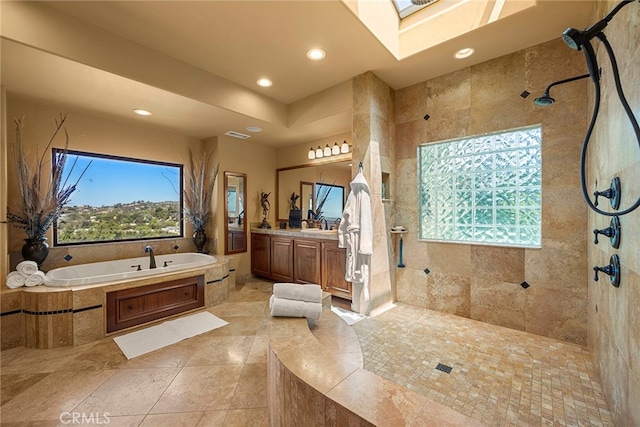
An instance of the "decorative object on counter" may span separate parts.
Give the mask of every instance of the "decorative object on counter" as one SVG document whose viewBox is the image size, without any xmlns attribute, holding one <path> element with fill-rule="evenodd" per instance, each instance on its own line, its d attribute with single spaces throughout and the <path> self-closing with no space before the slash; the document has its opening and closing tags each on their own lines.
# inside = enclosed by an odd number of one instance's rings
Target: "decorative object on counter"
<svg viewBox="0 0 640 427">
<path fill-rule="evenodd" d="M 206 228 L 212 215 L 211 208 L 211 200 L 219 169 L 219 164 L 211 168 L 211 159 L 213 152 L 207 155 L 204 151 L 198 161 L 194 158 L 194 154 L 190 150 L 190 167 L 186 177 L 186 184 L 183 194 L 185 209 L 185 218 L 192 224 L 194 232 L 193 239 L 197 253 L 205 253 L 204 248 L 208 239 L 206 232 Z"/>
<path fill-rule="evenodd" d="M 61 213 L 63 208 L 68 202 L 78 183 L 92 162 L 87 165 L 73 184 L 67 184 L 75 165 L 75 161 L 68 172 L 65 169 L 68 153 L 69 136 L 67 130 L 63 126 L 67 118 L 66 114 L 60 114 L 59 119 L 55 120 L 56 127 L 37 164 L 28 161 L 26 157 L 22 138 L 24 127 L 24 118 L 14 120 L 16 127 L 16 134 L 14 143 L 11 147 L 16 166 L 21 205 L 17 208 L 9 209 L 7 216 L 9 222 L 18 227 L 24 229 L 27 235 L 26 242 L 22 249 L 22 255 L 24 259 L 36 262 L 38 266 L 42 265 L 49 253 L 49 249 L 45 235 L 47 231 L 57 220 Z M 51 175 L 43 177 L 43 167 L 45 156 L 60 130 L 64 130 L 65 138 L 64 149 L 54 157 L 51 166 Z M 43 189 L 43 181 L 47 183 Z"/>
<path fill-rule="evenodd" d="M 296 195 L 294 191 L 291 195 L 290 200 L 290 210 L 298 210 L 297 203 L 297 201 L 300 197 L 300 195 Z"/>
<path fill-rule="evenodd" d="M 300 228 L 301 226 L 302 214 L 302 210 L 301 209 L 297 209 L 295 210 L 290 210 L 289 217 L 289 228 Z"/>
<path fill-rule="evenodd" d="M 270 229 L 271 227 L 267 220 L 268 213 L 270 209 L 270 204 L 268 198 L 271 193 L 269 193 L 261 192 L 260 201 L 263 212 L 263 220 L 262 222 L 259 226 L 259 228 L 263 228 Z"/>
</svg>

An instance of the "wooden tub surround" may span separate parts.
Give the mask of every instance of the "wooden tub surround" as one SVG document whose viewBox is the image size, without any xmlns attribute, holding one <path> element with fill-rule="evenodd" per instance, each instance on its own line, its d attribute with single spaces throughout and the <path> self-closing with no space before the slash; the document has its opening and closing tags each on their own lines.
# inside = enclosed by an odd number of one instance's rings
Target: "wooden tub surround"
<svg viewBox="0 0 640 427">
<path fill-rule="evenodd" d="M 103 338 L 110 333 L 201 308 L 218 305 L 227 300 L 229 294 L 235 287 L 234 275 L 229 275 L 229 257 L 216 256 L 217 262 L 210 266 L 172 272 L 136 279 L 129 279 L 98 285 L 63 287 L 40 286 L 27 288 L 10 289 L 3 285 L 0 296 L 1 312 L 0 320 L 2 350 L 23 346 L 30 348 L 46 349 L 86 344 Z M 108 310 L 113 311 L 113 317 L 108 316 Z"/>
<path fill-rule="evenodd" d="M 324 308 L 322 318 L 310 329 L 305 319 L 287 318 L 269 318 L 269 345 L 267 355 L 267 397 L 269 425 L 274 426 L 462 426 L 466 427 L 481 426 L 479 422 L 363 369 L 363 359 L 357 337 L 351 328 L 328 308 Z"/>
</svg>

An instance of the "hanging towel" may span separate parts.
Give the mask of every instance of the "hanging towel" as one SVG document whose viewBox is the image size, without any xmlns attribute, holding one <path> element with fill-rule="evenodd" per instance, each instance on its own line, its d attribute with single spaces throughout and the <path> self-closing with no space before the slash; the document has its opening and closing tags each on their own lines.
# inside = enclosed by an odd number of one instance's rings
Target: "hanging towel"
<svg viewBox="0 0 640 427">
<path fill-rule="evenodd" d="M 322 290 L 320 286 L 316 284 L 305 284 L 283 283 L 275 283 L 273 286 L 273 295 L 278 298 L 296 300 L 309 302 L 322 303 Z"/>
<path fill-rule="evenodd" d="M 370 301 L 369 286 L 369 267 L 373 244 L 373 229 L 371 207 L 371 198 L 369 186 L 361 170 L 350 184 L 351 190 L 344 209 L 338 230 L 339 247 L 346 248 L 346 268 L 345 279 L 351 283 L 362 283 L 365 301 Z"/>
<path fill-rule="evenodd" d="M 322 304 L 313 302 L 299 301 L 281 298 L 278 298 L 272 295 L 270 301 L 271 316 L 276 317 L 303 317 L 315 321 L 320 319 L 322 312 Z"/>
<path fill-rule="evenodd" d="M 41 271 L 38 271 L 25 278 L 25 285 L 28 287 L 40 285 L 45 283 L 45 277 L 46 279 L 45 273 Z"/>
<path fill-rule="evenodd" d="M 26 277 L 38 271 L 38 267 L 37 263 L 33 261 L 26 260 L 21 262 L 16 266 L 16 270 L 20 273 L 24 275 Z"/>
<path fill-rule="evenodd" d="M 25 285 L 25 278 L 20 272 L 16 271 L 9 272 L 6 278 L 6 286 L 12 289 L 15 289 Z"/>
</svg>

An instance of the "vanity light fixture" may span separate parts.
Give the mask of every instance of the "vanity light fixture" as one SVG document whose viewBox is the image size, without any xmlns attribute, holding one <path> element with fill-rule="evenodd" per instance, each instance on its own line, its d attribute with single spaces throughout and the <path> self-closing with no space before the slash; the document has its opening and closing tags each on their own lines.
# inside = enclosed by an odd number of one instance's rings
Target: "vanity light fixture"
<svg viewBox="0 0 640 427">
<path fill-rule="evenodd" d="M 321 147 L 319 145 L 315 152 L 315 157 L 318 159 L 323 157 L 323 151 Z"/>
<path fill-rule="evenodd" d="M 257 84 L 262 87 L 270 87 L 274 84 L 273 83 L 270 79 L 264 78 L 262 78 L 257 81 Z"/>
<path fill-rule="evenodd" d="M 152 112 L 149 111 L 144 109 L 136 109 L 138 108 L 132 110 L 136 114 L 143 116 L 148 116 L 152 115 Z"/>
<path fill-rule="evenodd" d="M 318 48 L 314 48 L 307 51 L 307 57 L 312 60 L 320 60 L 324 58 L 326 54 L 324 50 Z"/>
<path fill-rule="evenodd" d="M 330 157 L 332 155 L 332 151 L 328 144 L 326 144 L 326 148 L 325 146 L 323 154 L 325 157 Z"/>
<path fill-rule="evenodd" d="M 333 147 L 332 148 L 331 153 L 332 151 L 332 155 L 339 155 L 340 153 L 340 148 L 337 143 L 338 142 L 335 142 Z"/>
<path fill-rule="evenodd" d="M 464 59 L 469 57 L 474 54 L 475 50 L 472 48 L 464 48 L 455 52 L 454 57 L 454 58 L 459 59 Z"/>
<path fill-rule="evenodd" d="M 341 146 L 340 152 L 344 154 L 349 152 L 349 146 L 346 140 L 344 140 Z"/>
<path fill-rule="evenodd" d="M 311 147 L 308 153 L 308 159 L 312 160 L 316 158 L 315 150 Z"/>
</svg>

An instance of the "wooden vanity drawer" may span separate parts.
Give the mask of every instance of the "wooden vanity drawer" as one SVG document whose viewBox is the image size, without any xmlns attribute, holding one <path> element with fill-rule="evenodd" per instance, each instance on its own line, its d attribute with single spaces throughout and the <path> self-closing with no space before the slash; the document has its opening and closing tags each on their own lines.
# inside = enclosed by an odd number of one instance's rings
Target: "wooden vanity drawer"
<svg viewBox="0 0 640 427">
<path fill-rule="evenodd" d="M 111 292 L 107 293 L 107 333 L 134 326 L 204 306 L 204 276 L 197 276 L 192 278 L 188 278 L 140 287 Z"/>
</svg>

